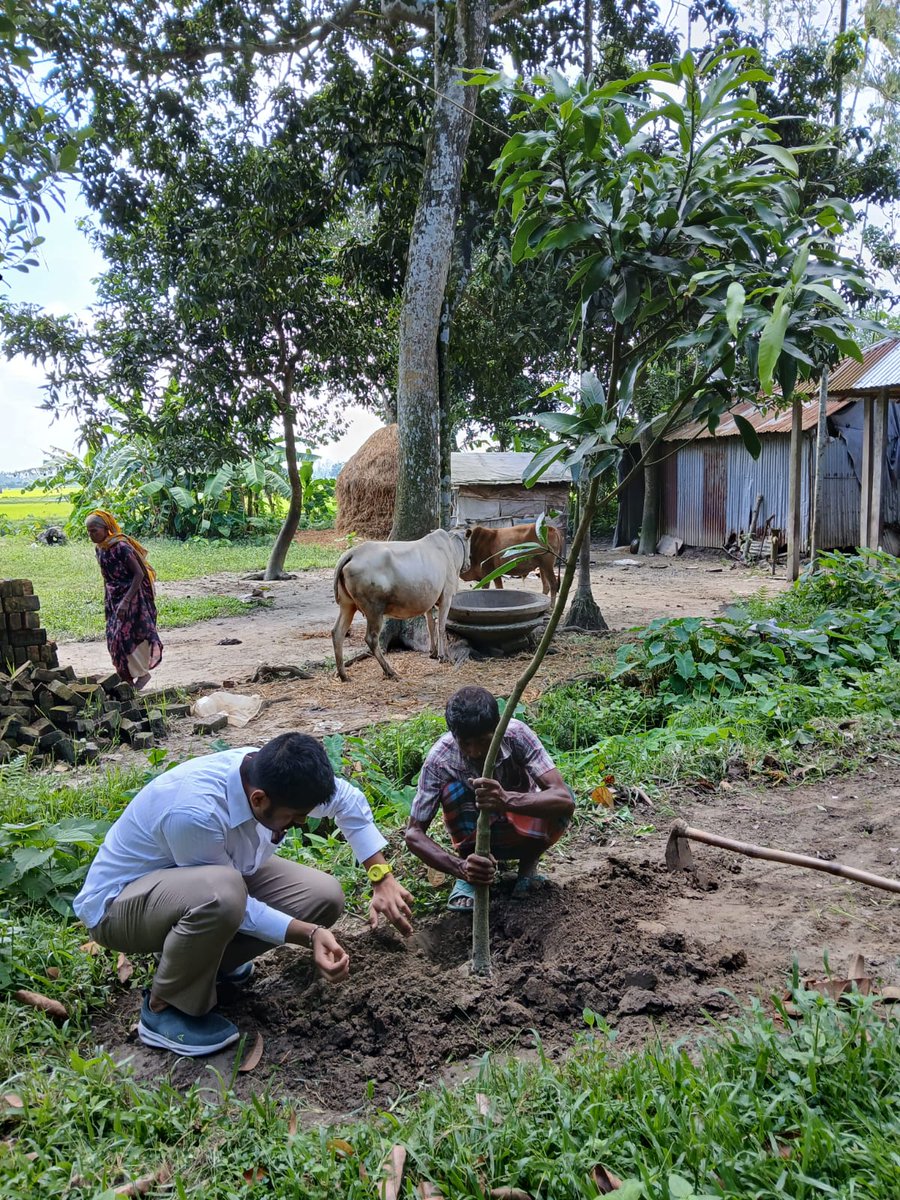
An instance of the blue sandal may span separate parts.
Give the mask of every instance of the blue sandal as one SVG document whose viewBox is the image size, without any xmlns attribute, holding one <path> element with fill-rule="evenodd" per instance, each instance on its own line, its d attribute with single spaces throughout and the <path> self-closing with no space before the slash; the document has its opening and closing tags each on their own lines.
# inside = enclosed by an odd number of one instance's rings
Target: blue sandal
<svg viewBox="0 0 900 1200">
<path fill-rule="evenodd" d="M 474 885 L 464 880 L 457 880 L 449 896 L 447 906 L 449 911 L 459 912 L 471 914 L 474 907 L 475 890 Z"/>
<path fill-rule="evenodd" d="M 548 878 L 540 873 L 518 877 L 515 883 L 510 897 L 517 901 L 524 900 L 534 892 L 542 891 L 548 884 Z"/>
</svg>

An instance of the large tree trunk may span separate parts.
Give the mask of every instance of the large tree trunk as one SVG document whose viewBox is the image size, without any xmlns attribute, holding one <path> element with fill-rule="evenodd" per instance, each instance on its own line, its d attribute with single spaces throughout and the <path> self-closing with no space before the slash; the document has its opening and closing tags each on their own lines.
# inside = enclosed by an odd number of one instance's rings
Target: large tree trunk
<svg viewBox="0 0 900 1200">
<path fill-rule="evenodd" d="M 488 34 L 490 6 L 488 0 L 458 0 L 454 14 L 447 13 L 453 27 L 447 31 L 444 51 L 437 66 L 432 129 L 412 231 L 401 313 L 397 411 L 399 428 L 400 468 L 392 534 L 393 539 L 418 539 L 440 525 L 440 427 L 438 397 L 437 350 L 441 312 L 448 277 L 459 205 L 461 178 L 477 97 L 477 88 L 462 86 L 462 70 L 481 67 Z"/>
<path fill-rule="evenodd" d="M 452 425 L 450 416 L 449 365 L 450 311 L 446 299 L 442 309 L 440 330 L 437 349 L 440 442 L 440 520 L 442 529 L 450 529 L 452 499 Z"/>
<path fill-rule="evenodd" d="M 590 572 L 590 558 L 591 550 L 589 527 L 580 547 L 578 565 L 578 579 L 576 592 L 569 611 L 566 627 L 602 631 L 608 630 L 608 625 L 593 597 Z M 587 495 L 587 486 L 583 484 L 579 494 L 579 524 Z"/>
<path fill-rule="evenodd" d="M 284 570 L 287 555 L 298 528 L 302 511 L 303 489 L 298 467 L 296 444 L 294 430 L 294 410 L 289 403 L 281 408 L 285 442 L 285 452 L 287 471 L 291 489 L 291 496 L 287 515 L 278 534 L 262 577 L 265 581 L 291 578 Z"/>
<path fill-rule="evenodd" d="M 644 481 L 644 492 L 640 538 L 638 551 L 639 555 L 651 555 L 656 553 L 656 548 L 659 541 L 659 516 L 661 477 L 661 465 L 656 456 L 655 438 L 649 428 L 640 433 L 640 445 L 644 463 L 643 473 Z"/>
</svg>

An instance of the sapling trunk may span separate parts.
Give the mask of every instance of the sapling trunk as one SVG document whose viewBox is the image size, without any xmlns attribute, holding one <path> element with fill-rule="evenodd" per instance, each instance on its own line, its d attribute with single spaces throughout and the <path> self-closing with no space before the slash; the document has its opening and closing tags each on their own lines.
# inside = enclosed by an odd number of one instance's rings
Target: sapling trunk
<svg viewBox="0 0 900 1200">
<path fill-rule="evenodd" d="M 530 662 L 512 688 L 489 748 L 482 771 L 483 778 L 492 778 L 502 739 L 522 695 L 542 663 L 562 616 L 575 574 L 582 542 L 588 534 L 595 511 L 600 479 L 591 482 L 569 553 L 557 598 L 546 629 Z M 489 885 L 476 885 L 473 914 L 472 969 L 476 975 L 488 976 L 491 972 L 489 909 Z M 490 854 L 490 814 L 486 811 L 480 811 L 476 831 L 475 853 L 486 856 Z"/>
</svg>

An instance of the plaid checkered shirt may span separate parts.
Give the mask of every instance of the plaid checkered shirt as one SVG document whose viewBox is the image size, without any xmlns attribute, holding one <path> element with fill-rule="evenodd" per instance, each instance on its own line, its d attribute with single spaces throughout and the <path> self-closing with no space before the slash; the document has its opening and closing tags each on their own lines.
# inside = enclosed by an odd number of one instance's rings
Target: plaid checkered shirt
<svg viewBox="0 0 900 1200">
<path fill-rule="evenodd" d="M 423 765 L 410 815 L 427 828 L 445 799 L 447 784 L 458 783 L 468 786 L 469 780 L 479 775 L 481 767 L 463 757 L 452 734 L 448 733 L 441 737 L 429 753 Z M 493 776 L 506 791 L 530 792 L 539 790 L 538 781 L 556 766 L 536 734 L 523 722 L 512 718 L 503 737 Z"/>
</svg>

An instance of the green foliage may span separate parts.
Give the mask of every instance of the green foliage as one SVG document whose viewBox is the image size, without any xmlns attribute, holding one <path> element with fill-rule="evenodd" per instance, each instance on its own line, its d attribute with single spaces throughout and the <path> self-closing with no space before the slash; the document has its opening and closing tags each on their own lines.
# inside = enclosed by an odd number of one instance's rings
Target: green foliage
<svg viewBox="0 0 900 1200">
<path fill-rule="evenodd" d="M 776 1024 L 758 1003 L 690 1055 L 683 1046 L 657 1044 L 627 1057 L 618 1053 L 614 1031 L 590 1011 L 575 1052 L 556 1065 L 539 1051 L 534 1061 L 485 1056 L 476 1075 L 455 1088 L 435 1087 L 353 1123 L 297 1128 L 291 1106 L 268 1091 L 242 1102 L 227 1090 L 221 1101 L 200 1085 L 182 1091 L 163 1081 L 147 1089 L 129 1077 L 128 1068 L 73 1043 L 73 1030 L 55 1033 L 47 1020 L 27 1014 L 0 1022 L 0 1047 L 18 1071 L 1 1085 L 24 1100 L 9 1147 L 0 1159 L 0 1189 L 11 1195 L 62 1194 L 77 1175 L 97 1194 L 167 1163 L 177 1195 L 187 1197 L 238 1195 L 246 1171 L 264 1164 L 267 1186 L 276 1194 L 367 1200 L 393 1143 L 406 1145 L 408 1187 L 430 1179 L 448 1196 L 484 1196 L 484 1181 L 562 1200 L 581 1200 L 597 1193 L 590 1172 L 600 1162 L 624 1179 L 623 1197 L 674 1198 L 831 1195 L 883 1200 L 900 1189 L 900 1174 L 895 1147 L 900 1129 L 893 1101 L 899 1085 L 900 1025 L 877 1016 L 872 1002 L 854 995 L 844 1009 L 802 991 L 795 1000 L 803 1016 Z M 338 1153 L 328 1139 L 337 1135 L 348 1142 L 354 1154 Z"/>
<path fill-rule="evenodd" d="M 636 683 L 643 692 L 662 696 L 667 704 L 677 704 L 700 696 L 727 697 L 747 691 L 756 694 L 759 710 L 764 716 L 776 709 L 779 701 L 769 690 L 773 682 L 814 686 L 825 676 L 834 676 L 833 684 L 882 667 L 900 654 L 900 570 L 894 557 L 882 554 L 848 556 L 838 552 L 822 555 L 821 570 L 806 574 L 784 598 L 755 606 L 768 614 L 763 620 L 740 614 L 716 619 L 657 620 L 641 632 L 640 641 L 621 646 L 610 678 Z M 783 622 L 799 617 L 808 626 L 801 629 Z"/>
<path fill-rule="evenodd" d="M 239 462 L 223 462 L 212 475 L 202 466 L 163 466 L 158 446 L 148 439 L 109 432 L 101 449 L 89 449 L 83 458 L 69 452 L 59 453 L 47 463 L 48 474 L 34 486 L 69 489 L 71 510 L 65 527 L 70 536 L 85 537 L 84 520 L 98 506 L 114 512 L 124 527 L 137 536 L 203 537 L 231 539 L 270 532 L 280 524 L 281 509 L 291 493 L 281 451 L 274 445 Z M 313 456 L 308 455 L 304 466 L 311 477 Z"/>
<path fill-rule="evenodd" d="M 68 818 L 50 825 L 41 820 L 24 823 L 0 823 L 0 901 L 44 902 L 63 916 L 72 916 L 71 902 L 79 889 L 92 859 L 110 825 L 109 821 Z"/>
<path fill-rule="evenodd" d="M 336 507 L 335 492 L 336 480 L 328 478 L 312 478 L 304 485 L 301 527 L 317 529 L 332 528 L 336 515 Z"/>
<path fill-rule="evenodd" d="M 0 14 L 0 205 L 0 269 L 26 272 L 39 264 L 35 252 L 45 239 L 37 233 L 38 222 L 49 218 L 48 202 L 62 205 L 61 179 L 74 171 L 88 130 L 68 125 L 65 113 L 39 98 L 42 60 L 48 49 L 47 26 L 39 5 L 26 2 L 4 4 Z"/>
<path fill-rule="evenodd" d="M 581 292 L 573 323 L 586 361 L 603 363 L 603 380 L 587 374 L 572 414 L 549 414 L 537 419 L 559 439 L 536 456 L 528 472 L 532 483 L 558 458 L 591 479 L 605 475 L 646 428 L 656 437 L 682 418 L 706 419 L 713 432 L 722 412 L 744 393 L 752 400 L 760 386 L 769 393 L 776 378 L 786 400 L 798 378 L 807 378 L 839 354 L 860 353 L 853 338 L 856 328 L 839 288 L 864 298 L 868 287 L 855 265 L 839 252 L 838 241 L 855 219 L 849 204 L 832 198 L 807 206 L 796 186 L 798 148 L 788 152 L 754 98 L 753 85 L 769 80 L 753 50 L 737 49 L 685 57 L 599 86 L 581 79 L 571 85 L 556 73 L 536 81 L 536 92 L 519 85 L 507 87 L 521 107 L 522 130 L 508 140 L 497 161 L 500 200 L 510 206 L 516 229 L 510 255 L 515 263 L 546 256 L 560 264 Z M 634 427 L 630 419 L 636 384 L 659 363 L 669 362 L 678 352 L 691 364 L 663 413 Z M 752 453 L 756 448 L 754 432 L 748 424 L 740 428 Z M 475 78 L 497 86 L 500 78 L 486 73 Z"/>
</svg>

